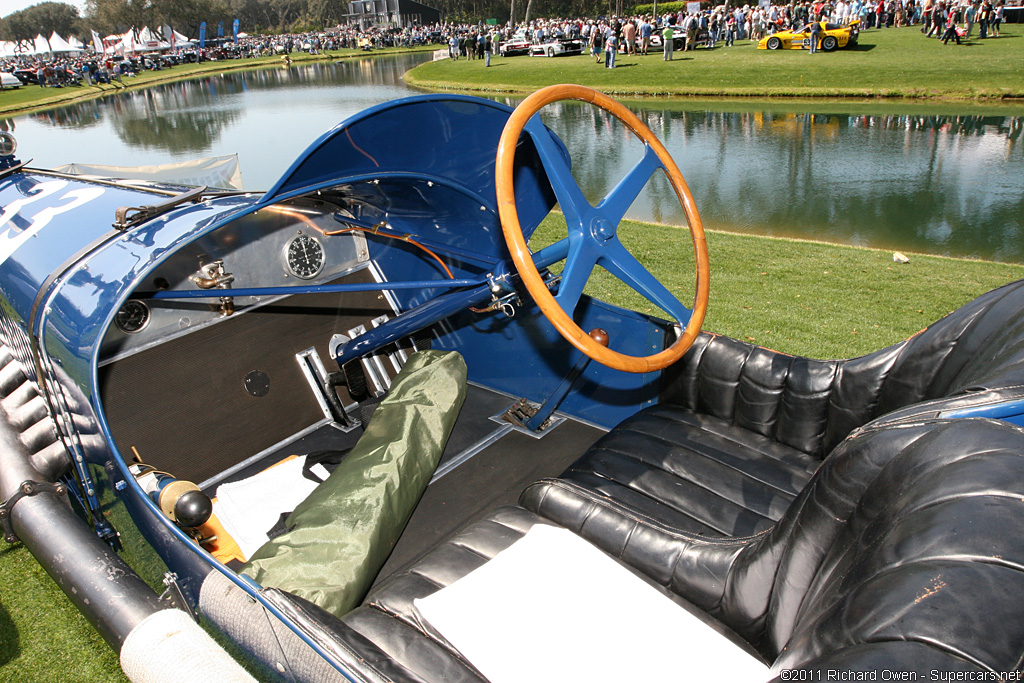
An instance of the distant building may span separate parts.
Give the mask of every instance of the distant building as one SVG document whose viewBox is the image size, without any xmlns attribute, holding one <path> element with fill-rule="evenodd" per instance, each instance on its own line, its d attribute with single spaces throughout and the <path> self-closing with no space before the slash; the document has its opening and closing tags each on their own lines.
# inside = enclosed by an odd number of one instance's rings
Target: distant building
<svg viewBox="0 0 1024 683">
<path fill-rule="evenodd" d="M 413 0 L 355 0 L 348 3 L 349 12 L 344 15 L 344 22 L 351 25 L 358 25 L 362 30 L 374 26 L 385 26 L 404 27 L 429 24 L 442 21 L 442 11 Z"/>
</svg>

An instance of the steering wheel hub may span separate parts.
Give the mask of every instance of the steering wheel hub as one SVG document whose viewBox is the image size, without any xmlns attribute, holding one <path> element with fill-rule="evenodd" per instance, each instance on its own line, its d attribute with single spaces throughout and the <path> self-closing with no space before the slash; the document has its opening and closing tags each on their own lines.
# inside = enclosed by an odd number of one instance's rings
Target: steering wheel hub
<svg viewBox="0 0 1024 683">
<path fill-rule="evenodd" d="M 591 222 L 591 234 L 599 241 L 607 241 L 616 236 L 616 227 L 604 217 L 595 217 Z"/>
</svg>

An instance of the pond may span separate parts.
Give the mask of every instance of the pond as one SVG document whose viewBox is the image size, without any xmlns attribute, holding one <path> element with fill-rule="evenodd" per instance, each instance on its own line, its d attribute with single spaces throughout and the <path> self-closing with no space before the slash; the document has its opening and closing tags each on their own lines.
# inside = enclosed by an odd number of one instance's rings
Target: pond
<svg viewBox="0 0 1024 683">
<path fill-rule="evenodd" d="M 1003 110 L 848 103 L 649 101 L 628 103 L 666 144 L 689 183 L 707 228 L 796 237 L 889 249 L 1024 263 L 1024 116 Z M 409 55 L 235 72 L 97 99 L 6 121 L 19 138 L 20 156 L 43 168 L 72 162 L 123 165 L 154 164 L 238 152 L 246 189 L 267 190 L 303 149 L 336 123 L 372 105 L 417 93 L 402 82 L 401 74 L 427 57 Z M 628 135 L 592 108 L 568 102 L 545 110 L 545 119 L 562 137 L 572 152 L 575 172 L 588 198 L 602 197 L 637 159 Z M 630 212 L 630 218 L 677 224 L 686 222 L 667 182 L 657 176 Z M 496 98 L 514 105 L 516 98 Z"/>
</svg>

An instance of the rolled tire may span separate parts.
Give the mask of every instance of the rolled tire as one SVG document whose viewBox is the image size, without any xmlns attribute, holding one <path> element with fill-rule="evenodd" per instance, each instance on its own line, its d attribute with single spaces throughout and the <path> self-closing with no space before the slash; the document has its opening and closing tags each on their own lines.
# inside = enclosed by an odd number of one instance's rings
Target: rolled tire
<svg viewBox="0 0 1024 683">
<path fill-rule="evenodd" d="M 769 38 L 766 44 L 766 48 L 770 50 L 777 50 L 781 49 L 782 45 L 782 40 L 774 36 Z"/>
</svg>

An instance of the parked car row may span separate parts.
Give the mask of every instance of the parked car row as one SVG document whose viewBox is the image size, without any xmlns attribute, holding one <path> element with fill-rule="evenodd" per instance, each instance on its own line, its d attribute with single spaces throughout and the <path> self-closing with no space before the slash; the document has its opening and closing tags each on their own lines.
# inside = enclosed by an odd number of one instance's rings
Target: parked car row
<svg viewBox="0 0 1024 683">
<path fill-rule="evenodd" d="M 550 57 L 564 55 L 580 55 L 586 50 L 586 41 L 578 38 L 553 37 L 535 45 L 526 35 L 524 31 L 519 31 L 512 38 L 501 42 L 498 52 L 501 56 L 506 57 L 519 55 L 544 56 Z M 673 39 L 673 50 L 683 50 L 686 43 L 685 35 L 680 30 Z M 697 46 L 707 45 L 710 39 L 708 31 L 699 31 L 695 42 Z M 662 36 L 655 34 L 651 40 L 651 46 L 660 52 L 663 42 Z M 627 49 L 626 45 L 623 41 L 619 46 L 619 52 L 625 53 Z"/>
<path fill-rule="evenodd" d="M 520 30 L 511 38 L 501 42 L 498 51 L 504 57 L 528 54 L 532 56 L 554 56 L 580 54 L 585 50 L 586 45 L 583 39 L 553 38 L 535 44 L 527 37 L 525 31 Z M 856 19 L 847 26 L 822 21 L 818 47 L 825 52 L 856 45 L 859 36 L 860 22 Z M 767 36 L 759 41 L 757 48 L 771 50 L 794 49 L 810 49 L 810 24 L 799 30 L 783 30 Z M 673 49 L 677 51 L 685 49 L 686 43 L 685 32 L 679 30 L 673 38 Z M 710 33 L 706 30 L 700 30 L 695 41 L 696 46 L 707 46 L 710 42 Z M 663 47 L 663 37 L 656 32 L 651 38 L 651 47 L 659 52 Z M 624 41 L 619 44 L 619 52 L 625 52 L 627 48 Z"/>
</svg>

